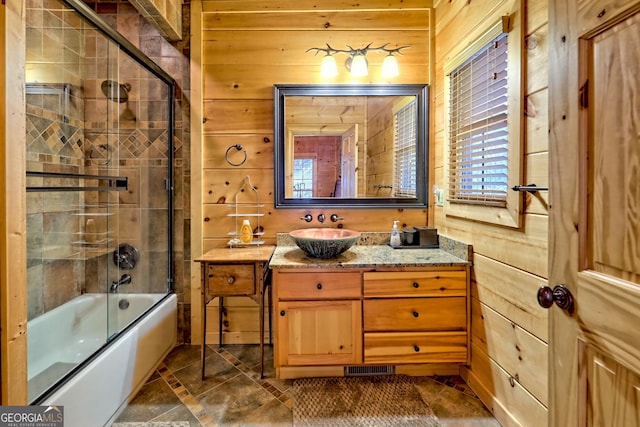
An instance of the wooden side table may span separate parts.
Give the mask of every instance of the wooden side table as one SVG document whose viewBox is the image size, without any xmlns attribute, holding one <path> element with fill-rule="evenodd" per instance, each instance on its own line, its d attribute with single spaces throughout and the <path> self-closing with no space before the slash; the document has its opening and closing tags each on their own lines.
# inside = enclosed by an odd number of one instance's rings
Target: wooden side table
<svg viewBox="0 0 640 427">
<path fill-rule="evenodd" d="M 269 316 L 270 332 L 271 330 L 271 308 L 272 304 L 269 271 L 269 261 L 276 246 L 256 246 L 252 247 L 230 248 L 218 248 L 210 250 L 194 261 L 201 263 L 201 280 L 202 337 L 201 362 L 202 378 L 205 379 L 206 311 L 206 305 L 215 298 L 219 297 L 219 346 L 223 346 L 222 337 L 222 323 L 224 296 L 250 296 L 260 304 L 259 317 L 260 337 L 261 377 L 263 377 L 264 367 L 264 314 L 265 294 L 268 290 Z"/>
</svg>

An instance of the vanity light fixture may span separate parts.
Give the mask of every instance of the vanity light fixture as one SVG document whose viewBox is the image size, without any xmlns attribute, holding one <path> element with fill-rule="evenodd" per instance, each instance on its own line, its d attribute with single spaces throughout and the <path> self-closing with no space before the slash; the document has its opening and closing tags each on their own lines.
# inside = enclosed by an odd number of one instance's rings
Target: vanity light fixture
<svg viewBox="0 0 640 427">
<path fill-rule="evenodd" d="M 366 56 L 369 52 L 383 52 L 387 54 L 382 63 L 382 78 L 391 78 L 399 75 L 398 63 L 394 54 L 401 55 L 401 50 L 411 46 L 403 46 L 393 49 L 387 48 L 388 43 L 382 45 L 378 47 L 372 47 L 372 42 L 360 49 L 355 49 L 348 45 L 348 49 L 336 49 L 332 47 L 327 43 L 326 48 L 312 47 L 305 52 L 315 51 L 315 55 L 321 52 L 326 53 L 321 64 L 321 76 L 324 78 L 332 78 L 338 76 L 338 71 L 334 54 L 345 53 L 349 55 L 345 62 L 345 66 L 350 72 L 353 77 L 363 77 L 368 75 L 368 62 Z"/>
</svg>

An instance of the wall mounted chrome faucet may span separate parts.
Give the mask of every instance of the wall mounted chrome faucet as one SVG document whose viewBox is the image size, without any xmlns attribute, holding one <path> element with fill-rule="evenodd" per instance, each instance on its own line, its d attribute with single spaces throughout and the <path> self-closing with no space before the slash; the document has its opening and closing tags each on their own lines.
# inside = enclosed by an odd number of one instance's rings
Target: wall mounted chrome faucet
<svg viewBox="0 0 640 427">
<path fill-rule="evenodd" d="M 345 219 L 342 217 L 335 213 L 334 213 L 329 216 L 330 221 L 334 223 Z M 300 217 L 300 221 L 301 220 L 308 222 L 308 223 L 313 221 L 313 216 L 309 213 L 307 212 L 304 216 Z M 326 223 L 327 219 L 326 215 L 324 213 L 320 213 L 317 217 L 318 223 L 319 221 L 322 225 Z"/>
</svg>

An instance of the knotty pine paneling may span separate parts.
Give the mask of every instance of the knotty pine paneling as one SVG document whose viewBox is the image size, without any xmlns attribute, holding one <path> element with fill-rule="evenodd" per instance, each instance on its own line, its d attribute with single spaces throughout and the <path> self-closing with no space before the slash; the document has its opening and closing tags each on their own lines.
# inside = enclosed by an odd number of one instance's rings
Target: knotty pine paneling
<svg viewBox="0 0 640 427">
<path fill-rule="evenodd" d="M 548 166 L 549 164 L 548 151 L 538 153 L 528 154 L 525 157 L 525 178 L 524 182 L 529 183 L 534 183 L 541 187 L 548 187 Z M 525 213 L 532 214 L 549 215 L 549 191 L 539 191 L 535 193 L 526 192 L 524 195 Z"/>
<path fill-rule="evenodd" d="M 211 29 L 203 33 L 203 65 L 230 65 L 253 64 L 282 65 L 306 65 L 315 66 L 317 71 L 324 53 L 315 54 L 315 51 L 307 52 L 312 47 L 325 48 L 327 43 L 336 49 L 348 49 L 347 45 L 360 49 L 371 43 L 374 48 L 388 43 L 388 48 L 396 48 L 402 46 L 411 46 L 402 50 L 398 60 L 400 66 L 405 65 L 429 64 L 428 31 L 406 30 L 365 30 L 357 32 L 349 31 L 322 32 L 314 31 L 282 31 L 274 29 L 270 31 L 220 31 Z M 382 52 L 370 52 L 366 55 L 371 65 L 380 64 L 386 54 Z M 343 53 L 335 57 L 337 63 L 343 62 L 349 56 Z"/>
<path fill-rule="evenodd" d="M 221 12 L 205 13 L 203 21 L 204 28 L 210 29 L 232 31 L 241 30 L 250 31 L 278 29 L 298 32 L 309 30 L 322 31 L 326 32 L 327 29 L 348 31 L 365 30 L 380 30 L 384 31 L 393 30 L 407 31 L 412 30 L 428 30 L 429 14 L 428 9 L 400 10 L 370 10 L 308 11 L 292 11 L 285 14 L 279 11 L 254 13 L 249 20 L 245 14 L 233 14 Z M 381 14 L 384 14 L 384 20 L 380 19 Z"/>
<path fill-rule="evenodd" d="M 535 356 L 546 357 L 544 348 L 548 333 L 548 313 L 538 306 L 536 299 L 537 288 L 548 283 L 548 192 L 540 192 L 535 195 L 525 194 L 524 199 L 525 207 L 521 230 L 511 230 L 447 215 L 446 209 L 437 208 L 432 211 L 435 226 L 444 234 L 471 244 L 474 250 L 474 265 L 472 271 L 472 326 L 474 343 L 471 355 L 471 366 L 464 374 L 474 389 L 503 425 L 534 425 L 531 420 L 539 420 L 541 425 L 546 425 L 546 384 L 547 371 L 545 364 L 530 360 L 517 358 L 513 339 L 529 342 L 524 351 L 536 347 L 540 353 Z M 518 7 L 525 9 L 526 23 L 524 30 L 525 84 L 528 106 L 525 116 L 525 134 L 523 162 L 523 184 L 533 183 L 545 187 L 548 182 L 548 116 L 547 1 L 521 0 L 480 0 L 471 2 L 437 2 L 435 24 L 434 116 L 435 184 L 442 188 L 446 187 L 445 160 L 448 93 L 444 93 L 444 66 L 449 59 L 508 11 Z M 512 339 L 487 339 L 487 335 L 506 333 L 512 327 Z M 484 317 L 483 310 L 490 310 L 491 319 Z"/>
<path fill-rule="evenodd" d="M 471 339 L 472 343 L 485 352 L 517 381 L 543 404 L 548 405 L 548 377 L 539 373 L 548 371 L 548 348 L 547 344 L 486 305 L 479 302 L 478 298 L 472 298 L 471 302 L 473 315 L 472 320 Z"/>
<path fill-rule="evenodd" d="M 528 75 L 526 89 L 527 93 L 533 93 L 548 87 L 548 25 L 544 25 L 538 29 L 533 33 L 527 35 L 525 45 L 527 60 L 527 67 Z"/>
<path fill-rule="evenodd" d="M 537 92 L 528 94 L 526 102 L 526 121 L 525 125 L 526 129 L 526 141 L 525 152 L 528 154 L 547 152 L 549 148 L 548 136 L 549 134 L 548 93 L 548 89 L 546 88 Z"/>
<path fill-rule="evenodd" d="M 403 10 L 421 8 L 430 8 L 434 3 L 430 0 L 369 0 L 359 3 L 348 0 L 323 0 L 321 4 L 317 2 L 302 2 L 298 0 L 274 1 L 266 2 L 258 0 L 245 0 L 241 2 L 237 0 L 208 0 L 203 3 L 202 8 L 203 12 L 245 12 L 253 14 L 262 12 L 277 11 L 303 11 L 316 12 L 320 9 L 327 11 L 356 10 L 393 10 L 398 9 Z"/>
<path fill-rule="evenodd" d="M 226 170 L 222 172 L 216 169 L 203 169 L 202 174 L 202 196 L 203 204 L 231 204 L 235 203 L 235 195 L 239 190 L 242 185 L 245 176 L 249 176 L 251 183 L 258 192 L 260 198 L 260 202 L 266 204 L 265 209 L 273 209 L 273 191 L 274 186 L 273 173 L 268 169 L 258 169 L 237 168 Z M 238 203 L 257 203 L 251 191 L 243 191 L 238 194 Z"/>
<path fill-rule="evenodd" d="M 207 65 L 203 66 L 204 74 L 204 88 L 205 95 L 209 100 L 240 99 L 269 99 L 272 103 L 273 89 L 273 84 L 323 84 L 328 82 L 320 77 L 319 66 L 322 58 L 316 57 L 314 65 L 274 65 L 262 64 L 258 66 L 252 65 Z M 381 81 L 381 64 L 370 64 L 368 77 L 356 80 L 350 77 L 343 67 L 338 77 L 331 80 L 331 84 L 378 83 L 411 84 L 428 82 L 428 72 L 426 64 L 406 64 L 401 62 L 399 65 L 402 75 L 387 81 Z M 265 85 L 263 79 L 268 79 L 272 84 Z"/>
<path fill-rule="evenodd" d="M 202 166 L 203 170 L 210 169 L 240 169 L 273 168 L 274 161 L 273 142 L 273 133 L 265 133 L 260 135 L 212 134 L 205 134 L 202 138 Z M 225 159 L 227 148 L 239 145 L 243 148 L 239 151 L 233 147 L 229 152 L 228 157 L 231 162 L 236 164 L 241 162 L 245 159 L 244 154 L 246 150 L 246 161 L 240 167 L 229 164 Z"/>
<path fill-rule="evenodd" d="M 321 226 L 316 217 L 322 212 L 328 217 L 334 213 L 345 218 L 337 223 L 348 229 L 361 229 L 369 231 L 389 231 L 394 219 L 400 220 L 400 227 L 426 225 L 426 210 L 418 209 L 356 209 L 352 210 L 340 209 L 311 209 L 307 210 L 297 209 L 275 210 L 271 201 L 271 207 L 267 201 L 264 211 L 265 216 L 260 218 L 260 224 L 264 229 L 267 237 L 275 238 L 275 233 L 288 232 L 297 228 L 316 227 Z M 227 232 L 234 230 L 234 218 L 226 216 L 234 210 L 227 204 L 204 204 L 202 210 L 203 217 L 202 236 L 205 240 L 213 238 L 225 239 L 222 246 L 226 246 L 228 239 Z M 300 218 L 307 212 L 311 213 L 314 219 L 312 223 L 307 223 Z M 252 219 L 252 226 L 256 228 L 257 222 Z M 333 223 L 325 226 L 335 226 Z"/>
<path fill-rule="evenodd" d="M 544 427 L 548 425 L 548 412 L 546 407 L 531 394 L 505 370 L 492 359 L 479 347 L 472 343 L 471 351 L 472 355 L 472 370 L 463 367 L 462 375 L 465 380 L 485 403 L 504 427 Z"/>
<path fill-rule="evenodd" d="M 548 342 L 548 316 L 547 311 L 538 305 L 536 300 L 537 290 L 547 283 L 545 279 L 475 253 L 472 274 L 471 292 L 472 296 L 543 341 Z"/>
<path fill-rule="evenodd" d="M 203 104 L 203 133 L 227 133 L 244 134 L 255 133 L 253 134 L 273 133 L 273 103 L 269 100 L 205 100 Z"/>
</svg>

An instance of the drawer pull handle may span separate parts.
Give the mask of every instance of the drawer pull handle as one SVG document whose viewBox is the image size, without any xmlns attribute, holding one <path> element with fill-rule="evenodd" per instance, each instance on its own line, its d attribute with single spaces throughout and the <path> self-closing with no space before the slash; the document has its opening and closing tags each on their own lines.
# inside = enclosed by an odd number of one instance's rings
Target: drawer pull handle
<svg viewBox="0 0 640 427">
<path fill-rule="evenodd" d="M 227 279 L 227 283 L 231 285 L 232 284 L 235 282 L 235 278 L 233 276 L 229 276 Z"/>
<path fill-rule="evenodd" d="M 419 317 L 419 313 L 417 311 L 413 311 L 413 315 L 416 319 L 417 318 Z"/>
<path fill-rule="evenodd" d="M 285 316 L 285 311 L 283 310 L 281 311 L 280 312 L 280 316 Z"/>
<path fill-rule="evenodd" d="M 414 282 L 413 285 L 413 287 L 417 289 L 420 286 L 418 282 Z"/>
<path fill-rule="evenodd" d="M 316 286 L 318 290 L 321 290 L 323 287 L 321 283 L 318 283 Z"/>
<path fill-rule="evenodd" d="M 413 347 L 415 352 L 420 352 L 420 347 L 418 345 L 414 345 Z"/>
</svg>

